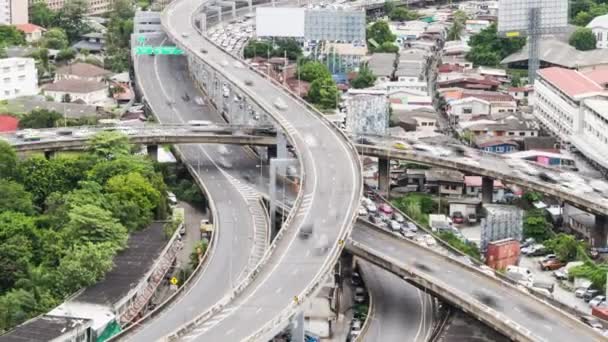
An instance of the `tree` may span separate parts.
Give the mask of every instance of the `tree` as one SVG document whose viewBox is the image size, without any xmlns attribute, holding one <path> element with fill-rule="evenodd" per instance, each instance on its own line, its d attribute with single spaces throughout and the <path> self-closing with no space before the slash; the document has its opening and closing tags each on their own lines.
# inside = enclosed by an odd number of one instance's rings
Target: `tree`
<svg viewBox="0 0 608 342">
<path fill-rule="evenodd" d="M 114 218 L 111 212 L 94 205 L 86 204 L 79 206 L 75 206 L 70 209 L 68 213 L 69 220 L 65 228 L 66 236 L 72 244 L 91 243 L 99 244 L 100 243 L 108 243 L 115 251 L 125 247 L 128 235 L 125 227 Z"/>
<path fill-rule="evenodd" d="M 383 21 L 377 21 L 369 27 L 366 32 L 366 36 L 367 40 L 373 39 L 379 46 L 386 42 L 391 43 L 395 41 L 396 37 L 395 35 L 391 33 L 390 29 L 387 22 Z M 373 44 L 368 44 L 370 50 L 374 51 Z"/>
<path fill-rule="evenodd" d="M 455 23 L 459 23 L 462 25 L 464 25 L 469 18 L 467 13 L 461 10 L 456 10 L 452 15 L 452 21 Z"/>
<path fill-rule="evenodd" d="M 573 18 L 572 23 L 575 25 L 584 27 L 585 26 L 593 19 L 592 15 L 585 11 L 581 11 Z"/>
<path fill-rule="evenodd" d="M 388 14 L 390 19 L 394 21 L 406 21 L 415 20 L 419 18 L 420 16 L 417 12 L 409 10 L 403 7 L 397 7 Z"/>
<path fill-rule="evenodd" d="M 302 54 L 302 50 L 299 44 L 295 39 L 291 38 L 283 38 L 285 39 L 280 39 L 276 41 L 276 47 L 274 51 L 273 55 L 279 57 L 285 57 L 285 54 L 289 60 L 297 60 Z"/>
<path fill-rule="evenodd" d="M 66 49 L 69 44 L 68 37 L 63 29 L 55 27 L 48 30 L 43 37 L 41 41 L 41 46 L 48 49 L 53 49 L 57 50 Z"/>
<path fill-rule="evenodd" d="M 469 43 L 471 49 L 467 55 L 466 58 L 477 65 L 484 65 L 495 66 L 505 57 L 521 49 L 525 44 L 525 38 L 503 38 L 498 36 L 496 24 L 492 24 L 487 28 L 483 30 L 479 33 L 471 37 Z"/>
<path fill-rule="evenodd" d="M 152 178 L 155 173 L 154 168 L 150 160 L 142 156 L 130 155 L 121 155 L 116 158 L 111 160 L 103 160 L 94 165 L 87 174 L 88 179 L 103 185 L 111 178 L 118 175 L 131 173 L 132 172 L 136 172 L 148 178 Z"/>
<path fill-rule="evenodd" d="M 127 135 L 117 132 L 106 131 L 108 132 L 102 132 L 95 135 L 89 140 L 88 148 L 97 156 L 104 159 L 109 160 L 130 154 L 131 148 Z"/>
<path fill-rule="evenodd" d="M 554 237 L 544 242 L 544 245 L 556 255 L 560 261 L 565 262 L 576 260 L 579 256 L 579 251 L 584 251 L 584 243 L 576 240 L 574 236 L 562 233 L 560 233 Z"/>
<path fill-rule="evenodd" d="M 587 261 L 582 265 L 574 267 L 568 270 L 569 276 L 575 278 L 584 278 L 590 280 L 592 283 L 592 287 L 600 290 L 601 291 L 605 290 L 606 282 L 606 278 L 608 271 L 608 264 L 596 264 L 590 261 Z"/>
<path fill-rule="evenodd" d="M 322 109 L 327 109 L 336 108 L 339 97 L 339 91 L 333 79 L 329 78 L 322 78 L 314 80 L 311 84 L 307 95 L 307 99 L 312 103 L 319 106 Z"/>
<path fill-rule="evenodd" d="M 56 273 L 58 277 L 56 286 L 59 288 L 63 295 L 68 295 L 79 289 L 93 284 L 103 277 L 104 274 L 112 268 L 115 249 L 110 244 L 102 244 L 84 243 L 86 244 L 77 245 L 61 260 Z"/>
<path fill-rule="evenodd" d="M 463 31 L 465 26 L 462 23 L 455 21 L 450 28 L 447 34 L 447 40 L 450 41 L 460 40 Z"/>
<path fill-rule="evenodd" d="M 133 17 L 135 13 L 134 10 L 133 6 L 133 2 L 130 0 L 114 0 L 112 9 L 111 16 L 115 16 L 120 18 L 123 19 L 129 19 Z"/>
<path fill-rule="evenodd" d="M 24 189 L 22 185 L 16 182 L 4 179 L 0 179 L 0 201 L 0 213 L 8 211 L 19 212 L 30 215 L 34 213 L 34 208 L 32 200 L 32 195 Z"/>
<path fill-rule="evenodd" d="M 523 231 L 524 237 L 529 238 L 533 238 L 537 241 L 543 241 L 551 237 L 552 233 L 550 224 L 547 220 L 542 211 L 536 210 L 531 210 L 526 213 L 524 218 L 523 227 Z"/>
<path fill-rule="evenodd" d="M 131 231 L 143 228 L 151 223 L 153 216 L 153 212 L 160 203 L 161 199 L 161 194 L 155 189 L 153 185 L 140 174 L 135 171 L 125 175 L 117 175 L 108 180 L 105 189 L 108 194 L 109 203 L 111 203 L 114 215 L 119 218 L 120 222 Z"/>
<path fill-rule="evenodd" d="M 0 178 L 10 179 L 16 177 L 17 157 L 16 153 L 10 144 L 4 140 L 0 140 Z"/>
<path fill-rule="evenodd" d="M 519 74 L 513 74 L 511 77 L 511 86 L 513 87 L 517 87 L 521 86 L 521 76 L 520 78 Z"/>
<path fill-rule="evenodd" d="M 326 65 L 320 62 L 316 61 L 310 61 L 299 65 L 298 68 L 299 77 L 303 80 L 308 82 L 312 82 L 318 79 L 331 78 L 331 74 L 328 69 Z"/>
<path fill-rule="evenodd" d="M 274 52 L 274 49 L 271 43 L 265 41 L 255 40 L 250 40 L 245 47 L 243 51 L 245 58 L 252 58 L 257 56 L 264 57 L 272 56 Z"/>
<path fill-rule="evenodd" d="M 399 47 L 393 43 L 389 42 L 383 42 L 379 47 L 375 48 L 374 47 L 374 52 L 387 53 L 396 53 L 399 51 Z"/>
<path fill-rule="evenodd" d="M 369 87 L 373 86 L 376 79 L 372 72 L 369 68 L 367 64 L 364 64 L 360 67 L 359 72 L 355 78 L 351 82 L 351 86 L 356 89 L 360 89 Z"/>
<path fill-rule="evenodd" d="M 45 28 L 49 28 L 55 21 L 55 13 L 49 9 L 47 3 L 43 1 L 37 1 L 29 7 L 29 18 L 31 23 Z"/>
<path fill-rule="evenodd" d="M 571 0 L 569 6 L 570 4 L 570 14 L 573 18 L 577 16 L 580 12 L 588 12 L 591 8 L 595 4 L 593 0 Z"/>
<path fill-rule="evenodd" d="M 57 13 L 56 18 L 53 24 L 58 27 L 62 28 L 65 32 L 70 43 L 77 41 L 84 34 L 90 30 L 84 19 L 85 16 L 88 11 L 88 6 L 89 4 L 88 0 L 67 0 L 61 9 Z"/>
<path fill-rule="evenodd" d="M 34 109 L 28 114 L 24 115 L 21 119 L 19 123 L 19 128 L 49 128 L 56 127 L 58 122 L 64 117 L 61 113 L 52 110 L 42 109 Z"/>
<path fill-rule="evenodd" d="M 55 59 L 57 61 L 63 61 L 67 62 L 75 58 L 77 53 L 75 49 L 71 48 L 67 48 L 60 50 Z"/>
<path fill-rule="evenodd" d="M 34 296 L 28 291 L 21 289 L 13 289 L 0 297 L 0 331 L 5 331 L 35 315 L 36 314 L 35 309 L 37 305 Z"/>
<path fill-rule="evenodd" d="M 119 0 L 114 2 L 114 8 L 107 26 L 106 37 L 106 49 L 107 53 L 104 59 L 104 67 L 115 72 L 123 72 L 129 70 L 131 61 L 129 48 L 130 44 L 130 37 L 133 32 L 133 7 L 131 2 L 127 0 Z"/>
<path fill-rule="evenodd" d="M 21 45 L 25 45 L 26 42 L 24 33 L 18 30 L 15 26 L 9 25 L 0 25 L 0 46 L 6 47 L 7 46 Z"/>
<path fill-rule="evenodd" d="M 584 51 L 591 50 L 596 48 L 596 42 L 597 44 L 596 38 L 591 29 L 587 28 L 582 28 L 582 27 L 575 30 L 570 37 L 569 42 L 570 45 L 575 47 L 577 50 Z"/>
</svg>

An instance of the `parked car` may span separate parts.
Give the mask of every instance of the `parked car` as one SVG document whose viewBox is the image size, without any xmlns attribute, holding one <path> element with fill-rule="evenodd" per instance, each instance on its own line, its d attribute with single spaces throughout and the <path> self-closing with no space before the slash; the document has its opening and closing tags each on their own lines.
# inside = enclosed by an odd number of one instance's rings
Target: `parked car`
<svg viewBox="0 0 608 342">
<path fill-rule="evenodd" d="M 354 300 L 356 303 L 360 303 L 364 302 L 366 298 L 366 294 L 365 290 L 361 287 L 356 287 L 358 288 L 355 288 L 354 296 Z"/>
<path fill-rule="evenodd" d="M 583 297 L 585 293 L 588 289 L 589 288 L 582 287 L 575 289 L 575 297 L 579 298 L 583 298 Z"/>
<path fill-rule="evenodd" d="M 462 213 L 458 211 L 457 211 L 452 214 L 452 222 L 456 224 L 460 224 L 464 223 L 464 217 Z"/>
<path fill-rule="evenodd" d="M 588 302 L 590 307 L 595 307 L 600 305 L 606 301 L 606 296 L 602 295 L 598 295 Z"/>
<path fill-rule="evenodd" d="M 375 204 L 373 203 L 367 203 L 365 207 L 366 208 L 368 212 L 373 213 L 377 212 L 377 208 Z"/>
<path fill-rule="evenodd" d="M 545 261 L 539 261 L 539 263 L 541 270 L 545 271 L 550 270 L 556 270 L 566 265 L 558 259 L 549 259 Z"/>
<path fill-rule="evenodd" d="M 299 234 L 300 238 L 304 239 L 308 239 L 313 233 L 313 225 L 311 224 L 306 224 L 300 228 Z"/>
<path fill-rule="evenodd" d="M 401 232 L 404 237 L 410 239 L 414 239 L 416 237 L 416 233 L 410 230 L 402 228 Z"/>
<path fill-rule="evenodd" d="M 366 216 L 368 213 L 367 209 L 363 206 L 360 206 L 358 211 L 358 215 L 362 216 Z"/>
<path fill-rule="evenodd" d="M 436 245 L 436 240 L 429 234 L 425 234 L 424 236 L 424 240 L 425 242 L 428 246 L 432 246 Z"/>
<path fill-rule="evenodd" d="M 567 280 L 568 278 L 568 272 L 566 268 L 564 267 L 554 271 L 553 274 L 554 277 L 559 280 Z"/>
<path fill-rule="evenodd" d="M 580 318 L 582 322 L 595 329 L 603 329 L 603 325 L 600 322 L 598 318 L 590 315 L 585 315 L 587 316 L 581 316 Z"/>
<path fill-rule="evenodd" d="M 395 212 L 393 214 L 393 219 L 399 223 L 402 224 L 405 222 L 405 218 L 399 213 Z"/>
<path fill-rule="evenodd" d="M 389 224 L 390 228 L 394 231 L 400 231 L 401 227 L 401 225 L 396 221 L 395 220 L 391 220 Z"/>
<path fill-rule="evenodd" d="M 521 248 L 526 248 L 535 244 L 536 244 L 536 242 L 534 238 L 528 238 L 524 240 L 521 245 Z"/>
<path fill-rule="evenodd" d="M 474 213 L 470 213 L 469 215 L 468 213 L 467 220 L 470 225 L 471 224 L 477 223 L 477 215 Z"/>
<path fill-rule="evenodd" d="M 393 212 L 393 208 L 389 205 L 384 203 L 380 205 L 378 209 L 382 212 L 388 214 L 392 214 Z"/>
<path fill-rule="evenodd" d="M 583 299 L 585 302 L 589 302 L 595 297 L 599 294 L 599 290 L 593 289 L 587 289 L 587 290 L 583 295 Z"/>
</svg>

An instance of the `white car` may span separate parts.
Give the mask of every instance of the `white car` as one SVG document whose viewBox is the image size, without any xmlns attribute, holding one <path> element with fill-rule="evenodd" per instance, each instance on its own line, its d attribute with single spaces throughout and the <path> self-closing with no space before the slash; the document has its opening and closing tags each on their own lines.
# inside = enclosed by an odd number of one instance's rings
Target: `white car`
<svg viewBox="0 0 608 342">
<path fill-rule="evenodd" d="M 587 290 L 587 288 L 582 287 L 575 290 L 575 296 L 578 298 L 583 298 L 584 295 Z"/>
<path fill-rule="evenodd" d="M 391 220 L 389 224 L 390 228 L 394 231 L 399 231 L 401 228 L 401 224 L 400 224 L 396 221 L 395 220 Z"/>
<path fill-rule="evenodd" d="M 286 110 L 288 107 L 286 103 L 280 98 L 277 98 L 274 103 L 274 106 L 279 109 L 282 110 Z"/>
<path fill-rule="evenodd" d="M 373 203 L 367 203 L 365 207 L 366 208 L 368 212 L 372 213 L 377 212 L 377 208 L 375 204 Z"/>
<path fill-rule="evenodd" d="M 429 246 L 433 246 L 437 244 L 435 239 L 429 234 L 425 234 L 424 237 L 425 243 Z"/>
<path fill-rule="evenodd" d="M 590 307 L 594 307 L 598 306 L 603 303 L 606 302 L 606 296 L 602 295 L 599 295 L 595 297 L 590 301 L 589 300 L 589 305 Z"/>
<path fill-rule="evenodd" d="M 367 209 L 365 207 L 361 206 L 358 211 L 358 215 L 362 216 L 366 216 L 368 213 Z"/>
</svg>

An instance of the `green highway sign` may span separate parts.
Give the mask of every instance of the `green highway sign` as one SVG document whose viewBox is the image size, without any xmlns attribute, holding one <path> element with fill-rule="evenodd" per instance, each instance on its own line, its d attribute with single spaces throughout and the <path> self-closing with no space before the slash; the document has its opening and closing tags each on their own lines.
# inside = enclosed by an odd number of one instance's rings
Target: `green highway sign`
<svg viewBox="0 0 608 342">
<path fill-rule="evenodd" d="M 170 46 L 148 46 L 142 45 L 144 46 L 139 46 L 135 47 L 135 54 L 138 55 L 183 55 L 184 51 L 176 47 Z"/>
</svg>

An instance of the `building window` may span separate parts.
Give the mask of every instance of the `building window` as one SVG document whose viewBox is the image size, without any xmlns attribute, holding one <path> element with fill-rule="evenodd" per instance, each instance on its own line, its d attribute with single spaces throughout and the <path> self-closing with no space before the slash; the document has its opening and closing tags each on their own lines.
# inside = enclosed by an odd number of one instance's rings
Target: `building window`
<svg viewBox="0 0 608 342">
<path fill-rule="evenodd" d="M 472 108 L 463 108 L 463 114 L 472 114 Z"/>
<path fill-rule="evenodd" d="M 4 78 L 4 83 L 10 83 L 11 79 L 12 78 L 6 77 L 8 78 Z"/>
<path fill-rule="evenodd" d="M 503 146 L 496 146 L 496 152 L 504 152 L 504 150 Z"/>
<path fill-rule="evenodd" d="M 519 136 L 525 136 L 525 132 L 519 132 Z"/>
<path fill-rule="evenodd" d="M 510 136 L 514 136 L 516 134 L 513 132 L 508 132 L 509 137 Z"/>
<path fill-rule="evenodd" d="M 25 75 L 21 75 L 18 77 L 19 81 L 24 81 L 25 79 Z"/>
</svg>

